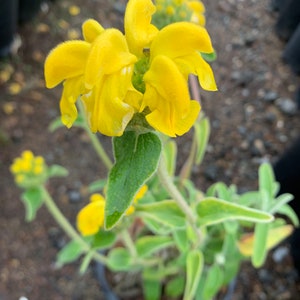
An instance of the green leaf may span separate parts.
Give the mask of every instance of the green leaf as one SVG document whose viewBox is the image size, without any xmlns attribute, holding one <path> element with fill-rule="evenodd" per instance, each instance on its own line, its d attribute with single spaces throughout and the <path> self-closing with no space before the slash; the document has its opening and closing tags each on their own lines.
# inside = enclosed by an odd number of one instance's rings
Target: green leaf
<svg viewBox="0 0 300 300">
<path fill-rule="evenodd" d="M 58 129 L 58 128 L 66 126 L 62 123 L 61 118 L 60 116 L 56 118 L 49 124 L 48 128 L 50 132 L 53 132 Z"/>
<path fill-rule="evenodd" d="M 278 210 L 277 208 L 277 213 L 281 214 L 288 217 L 291 220 L 295 227 L 298 227 L 299 225 L 299 219 L 297 215 L 293 209 L 288 205 L 287 204 L 283 206 L 281 206 Z"/>
<path fill-rule="evenodd" d="M 114 232 L 101 230 L 96 234 L 95 233 L 94 238 L 92 242 L 92 246 L 93 248 L 98 250 L 105 249 L 110 247 L 115 243 L 116 239 L 116 235 Z"/>
<path fill-rule="evenodd" d="M 157 235 L 165 235 L 169 234 L 172 230 L 173 229 L 168 226 L 166 226 L 159 222 L 158 222 L 155 220 L 147 217 L 147 215 L 142 213 L 140 216 L 141 218 L 142 216 L 143 222 L 148 229 L 153 233 Z"/>
<path fill-rule="evenodd" d="M 184 230 L 175 230 L 173 233 L 174 239 L 176 244 L 178 248 L 181 252 L 186 252 L 188 249 L 189 245 L 189 241 L 188 241 L 186 229 L 182 229 Z"/>
<path fill-rule="evenodd" d="M 156 221 L 169 227 L 182 228 L 184 227 L 186 223 L 184 214 L 178 206 L 174 200 L 165 200 L 159 202 L 148 204 L 141 205 L 137 205 L 136 212 L 140 212 L 140 215 Z"/>
<path fill-rule="evenodd" d="M 61 120 L 61 117 L 59 116 L 51 122 L 48 128 L 50 132 L 54 132 L 56 130 L 61 127 L 65 127 Z M 81 127 L 85 127 L 86 125 L 83 117 L 79 114 L 78 115 L 78 116 L 74 123 L 73 124 L 73 128 L 74 126 Z"/>
<path fill-rule="evenodd" d="M 222 182 L 218 182 L 210 186 L 206 193 L 208 197 L 218 197 L 227 201 L 229 201 L 231 200 L 231 196 L 227 186 Z"/>
<path fill-rule="evenodd" d="M 105 179 L 102 179 L 95 181 L 91 183 L 88 187 L 88 189 L 89 193 L 93 193 L 102 191 L 104 188 L 107 182 L 107 180 Z"/>
<path fill-rule="evenodd" d="M 96 251 L 89 251 L 84 257 L 80 266 L 79 270 L 79 274 L 82 275 L 85 273 L 93 258 L 93 256 L 95 252 Z"/>
<path fill-rule="evenodd" d="M 116 137 L 113 139 L 114 151 L 116 162 L 110 172 L 108 180 L 105 211 L 105 228 L 110 229 L 115 226 L 132 202 L 139 189 L 153 174 L 156 171 L 161 151 L 161 142 L 157 135 L 151 132 L 143 134 L 138 134 L 132 131 L 129 131 L 124 133 L 121 137 Z"/>
<path fill-rule="evenodd" d="M 186 267 L 186 283 L 183 300 L 192 300 L 194 297 L 196 293 L 199 282 L 201 278 L 203 268 L 204 264 L 204 260 L 203 253 L 199 250 L 195 249 L 195 250 L 190 251 L 187 256 Z"/>
<path fill-rule="evenodd" d="M 270 164 L 268 163 L 263 163 L 259 168 L 259 190 L 261 191 L 265 190 L 267 192 L 268 198 L 268 202 L 276 195 L 277 191 L 277 185 L 275 181 L 275 178 L 273 170 Z"/>
<path fill-rule="evenodd" d="M 57 255 L 57 264 L 60 268 L 63 264 L 70 263 L 74 261 L 80 257 L 84 252 L 84 250 L 80 244 L 78 242 L 74 241 L 71 241 L 59 251 Z"/>
<path fill-rule="evenodd" d="M 226 234 L 224 238 L 222 253 L 223 255 L 222 261 L 223 259 L 224 277 L 223 284 L 226 285 L 230 282 L 237 276 L 243 256 L 241 255 L 237 246 L 237 238 L 236 234 Z"/>
<path fill-rule="evenodd" d="M 215 51 L 211 53 L 202 53 L 201 51 L 201 55 L 206 61 L 211 62 L 216 60 L 217 56 L 216 52 Z"/>
<path fill-rule="evenodd" d="M 177 148 L 176 142 L 170 139 L 171 140 L 167 140 L 164 144 L 164 146 L 163 148 L 165 157 L 166 167 L 169 175 L 173 176 L 175 172 L 176 166 Z"/>
<path fill-rule="evenodd" d="M 245 193 L 241 195 L 240 195 L 238 203 L 241 205 L 248 206 L 246 207 L 254 206 L 259 203 L 260 199 L 260 193 L 257 191 L 250 191 Z"/>
<path fill-rule="evenodd" d="M 205 225 L 205 226 L 223 222 L 227 220 L 243 220 L 255 222 L 260 222 L 264 223 L 272 221 L 274 217 L 268 213 L 236 204 L 232 203 L 216 198 L 210 197 L 211 198 L 206 198 L 199 202 L 196 208 L 197 213 L 199 217 L 198 225 Z"/>
<path fill-rule="evenodd" d="M 42 206 L 43 202 L 43 196 L 42 191 L 38 188 L 30 188 L 32 189 L 28 189 L 23 193 L 22 194 L 21 198 L 25 206 L 26 213 L 25 217 L 26 221 L 33 221 L 39 208 Z"/>
<path fill-rule="evenodd" d="M 279 196 L 273 201 L 273 205 L 271 207 L 269 211 L 270 213 L 274 214 L 283 206 L 295 198 L 294 197 L 292 194 L 284 193 Z"/>
<path fill-rule="evenodd" d="M 185 278 L 182 276 L 176 276 L 176 277 L 172 279 L 167 283 L 165 288 L 166 290 L 166 295 L 173 298 L 176 298 L 182 295 L 184 291 L 185 283 Z"/>
<path fill-rule="evenodd" d="M 277 245 L 285 239 L 291 234 L 293 230 L 293 226 L 284 224 L 273 228 L 270 228 L 268 232 L 267 241 L 267 246 L 266 246 L 268 251 Z M 239 251 L 246 257 L 250 257 L 253 253 L 254 243 L 254 237 L 255 237 L 254 233 L 247 233 L 243 235 L 242 236 L 238 242 Z"/>
<path fill-rule="evenodd" d="M 173 244 L 174 244 L 174 241 L 168 236 L 143 236 L 136 241 L 136 249 L 139 257 L 143 258 L 148 256 L 164 248 L 168 247 Z"/>
<path fill-rule="evenodd" d="M 147 300 L 160 300 L 161 298 L 161 291 L 162 293 L 161 286 L 161 282 L 152 280 L 143 279 L 143 287 L 144 299 Z"/>
<path fill-rule="evenodd" d="M 269 224 L 256 224 L 255 229 L 254 242 L 254 246 L 253 253 L 251 261 L 252 261 L 253 266 L 257 268 L 262 266 L 264 264 L 267 254 L 268 250 L 267 247 L 267 243 L 269 228 Z"/>
<path fill-rule="evenodd" d="M 223 285 L 224 273 L 224 272 L 219 265 L 215 264 L 209 268 L 205 281 L 203 291 L 203 300 L 209 300 L 213 298 Z"/>
<path fill-rule="evenodd" d="M 61 166 L 57 165 L 53 165 L 48 168 L 48 177 L 64 177 L 68 175 L 69 173 L 67 169 Z"/>
<path fill-rule="evenodd" d="M 126 249 L 119 247 L 120 248 L 115 248 L 110 251 L 107 258 L 108 258 L 107 264 L 110 269 L 117 272 L 120 271 L 129 271 L 131 268 L 131 258 L 130 254 Z"/>
<path fill-rule="evenodd" d="M 210 123 L 208 119 L 209 118 L 203 117 L 200 121 L 195 123 L 194 125 L 195 131 L 195 135 L 197 146 L 197 150 L 195 160 L 196 165 L 199 165 L 202 161 L 206 150 L 209 137 L 210 133 Z"/>
</svg>

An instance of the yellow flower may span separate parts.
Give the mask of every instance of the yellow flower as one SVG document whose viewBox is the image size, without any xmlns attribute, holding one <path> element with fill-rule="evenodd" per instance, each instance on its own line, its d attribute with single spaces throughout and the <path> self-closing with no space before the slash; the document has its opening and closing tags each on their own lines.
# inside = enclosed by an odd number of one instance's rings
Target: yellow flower
<svg viewBox="0 0 300 300">
<path fill-rule="evenodd" d="M 145 7 L 151 6 L 148 0 L 130 0 L 125 13 L 125 24 L 126 38 L 130 41 L 131 49 L 139 49 L 139 54 L 144 53 L 144 59 L 148 57 L 149 61 L 149 69 L 144 75 L 143 80 L 145 84 L 145 91 L 140 111 L 147 111 L 147 107 L 150 112 L 146 115 L 146 119 L 152 127 L 161 132 L 172 137 L 183 134 L 189 130 L 195 121 L 200 110 L 200 105 L 194 101 L 190 101 L 187 82 L 189 74 L 194 74 L 198 76 L 199 82 L 204 89 L 213 91 L 217 90 L 212 70 L 201 56 L 200 52 L 207 53 L 213 53 L 213 49 L 210 38 L 205 28 L 189 22 L 180 22 L 168 25 L 161 30 L 153 34 L 153 30 L 149 36 L 149 28 L 151 20 L 150 9 L 145 20 L 141 7 L 143 3 Z M 136 24 L 142 24 L 141 28 L 135 29 Z M 143 39 L 138 38 L 142 35 Z"/>
<path fill-rule="evenodd" d="M 156 34 L 157 34 L 158 30 L 155 26 L 151 24 L 151 20 L 152 14 L 157 10 L 151 0 L 129 0 L 126 8 L 124 20 L 125 30 L 125 34 L 126 38 L 130 51 L 138 57 L 141 57 L 143 54 L 143 49 L 149 46 Z"/>
<path fill-rule="evenodd" d="M 77 217 L 77 227 L 80 233 L 84 236 L 92 235 L 97 233 L 104 223 L 104 221 L 105 199 L 99 194 L 93 194 L 90 198 L 90 203 L 83 208 L 81 210 L 78 214 Z"/>
<path fill-rule="evenodd" d="M 51 51 L 45 62 L 45 78 L 47 87 L 52 88 L 64 80 L 64 87 L 60 105 L 62 117 L 62 121 L 67 127 L 71 127 L 77 117 L 77 109 L 75 103 L 80 95 L 83 102 L 90 127 L 93 132 L 98 131 L 109 136 L 120 136 L 131 119 L 135 111 L 134 107 L 141 97 L 140 93 L 133 88 L 131 81 L 133 66 L 137 59 L 134 55 L 130 53 L 124 35 L 119 31 L 115 29 L 110 29 L 104 30 L 101 25 L 94 20 L 88 20 L 83 25 L 83 31 L 84 41 L 69 41 L 61 44 Z"/>
<path fill-rule="evenodd" d="M 212 71 L 209 65 L 205 62 L 200 53 L 212 53 L 213 49 L 210 38 L 205 28 L 189 22 L 179 22 L 166 26 L 160 31 L 151 23 L 152 15 L 157 11 L 151 0 L 129 0 L 125 14 L 125 35 L 116 29 L 103 29 L 101 25 L 94 20 L 87 20 L 82 27 L 84 40 L 76 40 L 63 43 L 56 47 L 48 56 L 45 63 L 45 71 L 46 87 L 51 88 L 63 82 L 64 87 L 60 103 L 62 121 L 67 127 L 71 127 L 77 117 L 76 102 L 78 98 L 83 102 L 89 126 L 93 132 L 100 132 L 109 136 L 121 136 L 129 123 L 136 113 L 140 113 L 154 129 L 172 137 L 183 134 L 189 130 L 195 121 L 200 110 L 200 104 L 190 99 L 187 81 L 190 73 L 198 76 L 199 82 L 204 89 L 213 91 L 217 89 Z M 196 1 L 182 1 L 175 1 L 180 6 L 188 2 L 191 9 L 200 13 L 205 8 Z M 174 7 L 174 0 L 170 0 L 168 6 L 170 15 L 170 8 Z M 163 0 L 158 2 L 163 5 Z"/>
<path fill-rule="evenodd" d="M 146 117 L 147 122 L 157 130 L 169 136 L 174 137 L 177 135 L 181 135 L 188 131 L 194 123 L 200 110 L 200 104 L 196 101 L 190 101 L 190 98 L 187 86 L 186 81 L 174 62 L 170 58 L 160 55 L 154 58 L 149 71 L 145 74 L 144 79 L 146 83 L 146 91 L 143 100 L 143 104 L 145 107 L 149 107 L 151 112 Z"/>
<path fill-rule="evenodd" d="M 172 59 L 185 77 L 187 79 L 188 74 L 193 74 L 198 75 L 199 83 L 203 89 L 216 92 L 217 88 L 212 70 L 208 63 L 205 62 L 200 53 L 210 53 L 214 52 L 209 35 L 206 29 L 197 25 L 187 22 L 179 22 L 177 23 L 171 24 L 163 28 L 157 35 L 153 41 L 150 48 L 150 59 L 152 59 L 158 55 L 165 55 Z M 180 36 L 180 43 L 178 43 L 178 36 Z"/>
<path fill-rule="evenodd" d="M 22 186 L 30 185 L 33 183 L 42 183 L 46 177 L 45 170 L 46 172 L 47 167 L 45 163 L 44 158 L 40 156 L 35 156 L 31 151 L 27 150 L 22 153 L 20 157 L 15 158 L 11 166 L 10 165 L 10 170 L 15 177 L 16 183 Z"/>
</svg>

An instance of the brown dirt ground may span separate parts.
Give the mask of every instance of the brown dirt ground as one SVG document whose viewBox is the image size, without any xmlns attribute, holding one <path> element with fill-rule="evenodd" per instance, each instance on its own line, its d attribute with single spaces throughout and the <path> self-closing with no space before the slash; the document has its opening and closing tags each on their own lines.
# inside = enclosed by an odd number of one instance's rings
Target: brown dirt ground
<svg viewBox="0 0 300 300">
<path fill-rule="evenodd" d="M 96 157 L 85 134 L 79 129 L 62 129 L 50 134 L 47 128 L 52 119 L 59 115 L 58 103 L 61 87 L 51 90 L 45 89 L 43 78 L 43 62 L 48 52 L 58 43 L 80 33 L 80 25 L 87 17 L 95 18 L 106 27 L 111 26 L 122 28 L 122 12 L 124 1 L 62 0 L 49 5 L 49 10 L 42 12 L 32 21 L 19 29 L 22 45 L 17 54 L 1 63 L 0 92 L 0 190 L 1 194 L 0 226 L 1 230 L 0 249 L 0 300 L 15 300 L 24 297 L 31 300 L 44 299 L 82 299 L 86 300 L 103 299 L 101 291 L 91 269 L 81 278 L 77 272 L 78 264 L 72 264 L 59 269 L 54 268 L 55 256 L 59 248 L 66 243 L 67 239 L 44 208 L 39 211 L 36 220 L 31 223 L 24 222 L 24 207 L 19 199 L 20 191 L 15 187 L 8 169 L 13 159 L 26 149 L 45 157 L 48 164 L 61 164 L 71 172 L 69 178 L 50 181 L 50 189 L 63 212 L 74 222 L 76 214 L 87 198 L 86 187 L 92 181 L 103 176 L 105 170 L 102 165 L 95 164 Z M 207 26 L 219 58 L 212 64 L 219 89 L 216 93 L 201 92 L 203 110 L 211 120 L 212 130 L 208 152 L 202 166 L 193 173 L 196 184 L 203 189 L 215 181 L 221 180 L 228 184 L 233 182 L 243 191 L 257 187 L 257 168 L 263 160 L 275 161 L 300 133 L 299 113 L 284 113 L 279 105 L 280 99 L 291 99 L 299 81 L 281 61 L 281 55 L 284 44 L 275 37 L 273 26 L 277 15 L 269 10 L 269 0 L 228 0 L 206 1 L 207 15 Z M 238 277 L 234 294 L 231 299 L 300 299 L 300 285 L 289 256 L 285 256 L 276 264 L 271 253 L 265 266 L 260 270 L 255 270 L 248 264 L 244 264 Z M 178 139 L 182 146 L 180 154 L 183 158 L 189 151 L 188 135 Z M 112 278 L 123 292 L 130 278 L 121 276 Z M 69 12 L 70 5 L 78 5 L 81 9 L 80 15 L 72 16 Z M 106 146 L 110 147 L 109 139 L 101 137 Z M 278 99 L 269 100 L 270 92 Z M 12 68 L 10 76 L 3 75 Z M 132 296 L 126 299 L 139 299 Z M 282 244 L 283 249 L 289 246 Z"/>
</svg>

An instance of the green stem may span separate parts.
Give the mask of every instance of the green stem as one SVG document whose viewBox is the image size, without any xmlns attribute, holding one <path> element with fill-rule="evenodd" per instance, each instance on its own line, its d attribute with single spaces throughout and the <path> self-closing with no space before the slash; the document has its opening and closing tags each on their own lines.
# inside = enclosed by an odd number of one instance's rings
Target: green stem
<svg viewBox="0 0 300 300">
<path fill-rule="evenodd" d="M 44 203 L 52 216 L 58 224 L 72 240 L 79 244 L 86 253 L 90 252 L 92 250 L 89 245 L 89 244 L 84 241 L 83 239 L 72 226 L 59 209 L 55 203 L 45 187 L 42 187 L 41 191 L 42 191 Z M 106 258 L 106 257 L 96 252 L 93 253 L 93 258 L 99 262 L 102 263 L 106 264 L 107 259 Z"/>
<path fill-rule="evenodd" d="M 180 171 L 179 176 L 179 180 L 181 185 L 182 184 L 184 180 L 190 178 L 192 169 L 195 159 L 197 147 L 196 138 L 196 131 L 194 131 L 194 133 L 191 148 L 189 155 Z"/>
<path fill-rule="evenodd" d="M 192 210 L 174 183 L 172 179 L 169 175 L 166 168 L 164 159 L 162 157 L 159 164 L 158 171 L 158 176 L 160 180 L 163 185 L 167 190 L 172 198 L 176 201 L 178 205 L 182 210 L 185 214 L 187 219 L 195 233 L 197 237 L 197 244 L 194 246 L 198 246 L 201 243 L 202 239 L 202 235 L 196 224 L 197 220 L 197 218 Z"/>
<path fill-rule="evenodd" d="M 121 236 L 123 240 L 125 245 L 133 257 L 137 257 L 137 253 L 136 248 L 132 239 L 128 231 L 126 229 L 121 232 Z"/>
<path fill-rule="evenodd" d="M 82 101 L 77 101 L 80 113 L 84 121 L 84 125 L 83 127 L 87 133 L 89 137 L 96 152 L 108 170 L 109 170 L 112 168 L 113 164 L 103 147 L 96 134 L 91 132 L 90 128 L 89 128 L 85 113 L 84 114 L 83 104 L 80 102 Z"/>
</svg>

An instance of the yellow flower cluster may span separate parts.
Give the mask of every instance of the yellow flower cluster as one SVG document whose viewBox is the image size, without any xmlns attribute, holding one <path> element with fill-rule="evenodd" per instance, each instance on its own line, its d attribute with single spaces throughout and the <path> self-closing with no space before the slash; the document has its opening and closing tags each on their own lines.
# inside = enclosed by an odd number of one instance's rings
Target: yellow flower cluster
<svg viewBox="0 0 300 300">
<path fill-rule="evenodd" d="M 213 91 L 217 89 L 212 70 L 202 57 L 201 53 L 210 53 L 214 52 L 209 35 L 204 27 L 195 24 L 191 22 L 178 22 L 169 25 L 160 30 L 151 23 L 152 16 L 157 9 L 151 0 L 129 0 L 126 9 L 124 22 L 125 28 L 125 34 L 114 28 L 104 29 L 97 21 L 90 19 L 83 24 L 82 29 L 84 40 L 72 40 L 61 44 L 51 51 L 45 62 L 45 78 L 47 87 L 52 88 L 62 82 L 64 87 L 60 103 L 62 121 L 67 127 L 71 127 L 77 116 L 76 102 L 78 98 L 82 101 L 91 130 L 110 136 L 121 136 L 128 125 L 133 120 L 143 120 L 142 127 L 145 123 L 156 130 L 172 137 L 186 133 L 194 123 L 200 111 L 200 105 L 197 101 L 191 100 L 187 83 L 189 74 L 196 74 L 203 89 Z"/>
<path fill-rule="evenodd" d="M 192 22 L 201 26 L 205 26 L 206 21 L 205 16 L 205 7 L 201 0 L 155 0 L 157 10 L 153 17 L 153 22 L 159 29 L 167 25 L 175 22 L 184 21 L 188 21 Z"/>
<path fill-rule="evenodd" d="M 26 150 L 20 155 L 22 156 L 15 159 L 14 159 L 13 163 L 10 168 L 10 171 L 14 174 L 16 183 L 21 184 L 25 182 L 25 180 L 31 179 L 42 175 L 46 168 L 45 161 L 44 163 L 44 158 L 40 156 L 34 156 L 32 152 L 28 150 Z"/>
<path fill-rule="evenodd" d="M 85 207 L 81 209 L 77 216 L 77 227 L 80 233 L 84 236 L 93 235 L 97 233 L 103 225 L 104 223 L 105 205 L 105 201 L 104 197 L 100 194 L 96 193 L 91 195 L 90 199 L 90 203 L 85 206 Z M 140 188 L 140 189 L 135 197 L 131 206 L 127 209 L 126 214 L 128 216 L 134 213 L 135 209 L 134 205 L 144 196 L 148 189 L 149 188 L 145 185 Z"/>
</svg>

